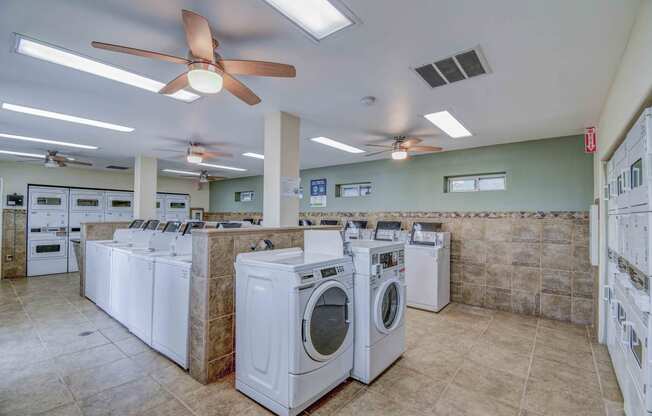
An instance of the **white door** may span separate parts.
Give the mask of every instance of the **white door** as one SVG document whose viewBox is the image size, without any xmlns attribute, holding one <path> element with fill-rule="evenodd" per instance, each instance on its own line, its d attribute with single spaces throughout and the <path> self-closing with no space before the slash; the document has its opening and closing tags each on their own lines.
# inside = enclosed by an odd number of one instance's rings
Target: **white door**
<svg viewBox="0 0 652 416">
<path fill-rule="evenodd" d="M 402 324 L 405 305 L 405 300 L 404 287 L 398 279 L 391 279 L 382 283 L 378 289 L 374 305 L 375 315 L 374 319 L 377 330 L 384 334 L 388 334 Z"/>
<path fill-rule="evenodd" d="M 340 353 L 346 346 L 347 337 L 352 329 L 353 313 L 351 307 L 352 300 L 347 293 L 345 286 L 336 281 L 329 281 L 317 287 L 310 297 L 307 303 L 302 323 L 302 339 L 306 353 L 314 360 L 323 362 Z"/>
</svg>

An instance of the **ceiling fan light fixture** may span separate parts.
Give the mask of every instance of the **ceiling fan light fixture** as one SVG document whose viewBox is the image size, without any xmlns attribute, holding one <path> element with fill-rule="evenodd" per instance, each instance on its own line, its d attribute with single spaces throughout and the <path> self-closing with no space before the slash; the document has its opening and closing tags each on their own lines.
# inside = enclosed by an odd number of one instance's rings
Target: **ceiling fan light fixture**
<svg viewBox="0 0 652 416">
<path fill-rule="evenodd" d="M 197 164 L 201 163 L 203 160 L 203 159 L 201 155 L 189 153 L 186 158 L 186 159 L 188 163 Z"/>
<path fill-rule="evenodd" d="M 403 160 L 407 158 L 407 152 L 403 150 L 396 150 L 391 153 L 391 156 L 393 160 Z"/>
<path fill-rule="evenodd" d="M 44 164 L 45 167 L 50 168 L 56 168 L 60 167 L 59 163 L 54 160 L 50 158 L 47 158 Z"/>
<path fill-rule="evenodd" d="M 220 92 L 223 86 L 223 78 L 214 65 L 203 63 L 194 63 L 189 66 L 188 76 L 187 74 L 189 84 L 192 89 L 198 92 L 206 94 L 214 94 Z"/>
</svg>

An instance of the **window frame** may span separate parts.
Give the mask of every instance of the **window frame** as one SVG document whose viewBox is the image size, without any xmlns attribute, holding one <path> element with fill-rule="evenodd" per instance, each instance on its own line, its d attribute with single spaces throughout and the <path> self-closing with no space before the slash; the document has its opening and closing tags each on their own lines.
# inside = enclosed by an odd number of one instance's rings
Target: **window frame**
<svg viewBox="0 0 652 416">
<path fill-rule="evenodd" d="M 361 182 L 338 184 L 335 185 L 335 198 L 350 198 L 367 197 L 373 195 L 373 183 L 369 181 L 364 181 L 366 182 Z M 356 189 L 356 195 L 344 195 L 343 189 Z M 365 189 L 365 193 L 363 195 L 362 190 Z"/>
<path fill-rule="evenodd" d="M 498 192 L 507 190 L 507 172 L 499 172 L 497 173 L 477 174 L 473 175 L 445 176 L 444 181 L 445 193 L 463 193 L 486 192 Z M 499 178 L 503 179 L 504 188 L 500 189 L 480 189 L 480 181 L 483 179 L 497 179 Z M 465 190 L 453 190 L 451 186 L 451 182 L 457 180 L 474 180 L 474 185 L 473 189 Z"/>
</svg>

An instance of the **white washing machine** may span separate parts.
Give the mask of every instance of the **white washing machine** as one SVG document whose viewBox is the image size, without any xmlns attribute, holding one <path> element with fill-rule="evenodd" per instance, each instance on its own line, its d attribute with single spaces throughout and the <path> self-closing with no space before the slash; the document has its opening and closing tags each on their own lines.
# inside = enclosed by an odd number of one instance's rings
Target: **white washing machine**
<svg viewBox="0 0 652 416">
<path fill-rule="evenodd" d="M 440 224 L 434 223 L 417 222 L 413 225 L 410 238 L 405 247 L 405 261 L 407 292 L 407 305 L 413 307 L 430 311 L 438 312 L 450 302 L 450 232 L 437 232 Z"/>
<path fill-rule="evenodd" d="M 404 323 L 406 303 L 404 252 L 405 248 L 404 243 L 366 240 L 355 240 L 350 242 L 355 272 L 354 278 L 355 320 L 354 361 L 352 377 L 364 383 L 369 384 L 405 352 L 405 327 Z"/>
<path fill-rule="evenodd" d="M 277 414 L 287 416 L 296 415 L 348 378 L 353 364 L 354 311 L 353 306 L 353 268 L 351 258 L 305 252 L 298 248 L 238 254 L 236 265 L 236 388 Z"/>
<path fill-rule="evenodd" d="M 166 248 L 165 241 L 169 244 L 174 235 L 164 236 L 162 232 L 157 230 L 159 224 L 159 220 L 150 220 L 145 223 L 143 231 L 136 234 L 130 243 L 126 244 L 117 244 L 109 245 L 111 252 L 110 281 L 109 285 L 110 291 L 110 301 L 109 314 L 129 329 L 130 325 L 129 318 L 129 308 L 132 270 L 131 269 L 131 257 L 134 252 L 147 252 L 149 248 L 156 244 L 155 241 L 161 243 L 155 247 Z"/>
<path fill-rule="evenodd" d="M 68 241 L 67 237 L 68 217 L 68 204 L 69 190 L 65 188 L 34 186 L 28 186 L 28 199 L 29 203 L 27 243 L 28 247 L 27 260 L 27 276 L 33 276 L 67 272 Z"/>
<path fill-rule="evenodd" d="M 190 275 L 192 264 L 192 229 L 203 228 L 204 222 L 191 222 L 185 224 L 181 235 L 176 238 L 172 247 L 172 254 L 156 257 L 154 261 L 154 282 L 152 328 L 152 347 L 173 360 L 183 368 L 187 370 L 189 363 L 188 351 L 189 337 L 189 305 Z"/>
<path fill-rule="evenodd" d="M 122 253 L 127 253 L 129 273 L 119 284 L 125 289 L 122 293 L 127 296 L 126 309 L 122 314 L 126 319 L 126 324 L 130 331 L 148 345 L 152 345 L 152 315 L 154 283 L 154 262 L 158 257 L 169 255 L 176 239 L 180 236 L 179 230 L 182 223 L 169 221 L 161 232 L 154 233 L 147 249 L 134 248 L 126 249 L 117 247 L 116 252 L 121 259 Z"/>
<path fill-rule="evenodd" d="M 110 308 L 110 284 L 112 247 L 116 245 L 127 245 L 132 243 L 137 238 L 137 234 L 143 231 L 145 221 L 141 220 L 135 220 L 130 223 L 129 228 L 123 229 L 117 229 L 114 233 L 113 240 L 92 240 L 86 242 L 85 259 L 85 296 L 105 311 L 109 312 Z"/>
</svg>

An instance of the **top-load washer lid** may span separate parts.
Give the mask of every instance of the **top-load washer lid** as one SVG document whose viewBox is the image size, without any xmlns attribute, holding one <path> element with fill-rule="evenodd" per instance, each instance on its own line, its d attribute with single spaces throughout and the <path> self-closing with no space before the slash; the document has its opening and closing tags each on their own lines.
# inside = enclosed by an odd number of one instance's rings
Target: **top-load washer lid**
<svg viewBox="0 0 652 416">
<path fill-rule="evenodd" d="M 397 221 L 378 221 L 376 227 L 374 235 L 374 239 L 384 241 L 390 241 L 394 240 L 395 234 L 396 231 L 400 231 L 401 227 L 401 222 Z"/>
<path fill-rule="evenodd" d="M 333 263 L 350 264 L 352 259 L 348 256 L 337 256 L 311 252 L 305 252 L 299 248 L 291 248 L 287 249 L 271 250 L 246 253 L 242 253 L 237 256 L 237 262 L 242 263 L 297 272 L 304 270 L 311 270 L 319 268 L 322 266 L 332 266 Z"/>
<path fill-rule="evenodd" d="M 157 230 L 158 226 L 160 222 L 159 220 L 148 220 L 145 224 L 143 228 L 144 230 L 148 230 L 153 231 Z"/>
<path fill-rule="evenodd" d="M 187 235 L 192 234 L 193 229 L 201 229 L 205 228 L 206 223 L 202 221 L 191 221 L 186 223 L 183 227 L 181 231 L 182 235 Z"/>
<path fill-rule="evenodd" d="M 368 221 L 364 220 L 348 220 L 345 226 L 345 229 L 355 228 L 356 229 L 366 229 L 367 227 Z"/>
<path fill-rule="evenodd" d="M 415 222 L 412 227 L 411 235 L 410 240 L 410 244 L 415 245 L 435 246 L 437 243 L 437 233 L 441 231 L 441 223 L 423 222 Z"/>
<path fill-rule="evenodd" d="M 142 228 L 143 224 L 144 224 L 144 220 L 134 220 L 129 224 L 128 228 L 131 229 L 138 229 Z"/>
</svg>

